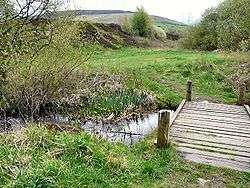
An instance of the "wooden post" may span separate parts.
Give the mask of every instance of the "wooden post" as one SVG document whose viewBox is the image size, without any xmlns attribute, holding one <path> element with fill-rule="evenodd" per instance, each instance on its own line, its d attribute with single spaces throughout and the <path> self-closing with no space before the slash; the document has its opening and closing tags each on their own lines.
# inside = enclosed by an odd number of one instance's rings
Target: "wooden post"
<svg viewBox="0 0 250 188">
<path fill-rule="evenodd" d="M 188 81 L 187 84 L 187 88 L 186 101 L 191 101 L 192 99 L 192 81 Z"/>
<path fill-rule="evenodd" d="M 247 84 L 243 83 L 241 85 L 240 83 L 239 94 L 239 102 L 238 100 L 239 105 L 244 105 L 245 104 L 246 90 L 246 85 Z"/>
<path fill-rule="evenodd" d="M 157 147 L 161 148 L 168 147 L 170 145 L 169 136 L 170 122 L 170 118 L 171 112 L 167 110 L 161 110 L 159 113 L 158 118 L 159 116 L 158 123 L 158 130 L 157 143 Z"/>
</svg>

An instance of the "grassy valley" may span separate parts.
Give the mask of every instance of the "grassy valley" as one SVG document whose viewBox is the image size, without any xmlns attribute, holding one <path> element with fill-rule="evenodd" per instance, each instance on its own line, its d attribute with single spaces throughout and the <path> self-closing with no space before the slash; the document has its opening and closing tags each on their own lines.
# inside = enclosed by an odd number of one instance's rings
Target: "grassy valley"
<svg viewBox="0 0 250 188">
<path fill-rule="evenodd" d="M 199 40 L 191 35 L 185 36 L 180 35 L 178 39 L 168 38 L 169 31 L 185 33 L 187 25 L 161 17 L 153 16 L 154 22 L 142 7 L 137 13 L 122 11 L 74 11 L 60 12 L 60 14 L 75 15 L 74 19 L 56 18 L 46 20 L 44 15 L 40 20 L 28 16 L 27 20 L 10 16 L 12 8 L 8 3 L 0 1 L 0 5 L 4 5 L 7 11 L 5 20 L 0 22 L 0 63 L 0 187 L 35 187 L 39 188 L 48 187 L 182 187 L 202 187 L 202 181 L 209 180 L 213 187 L 250 187 L 250 173 L 188 162 L 184 160 L 174 144 L 165 149 L 158 149 L 154 144 L 156 136 L 155 130 L 143 140 L 131 146 L 121 143 L 109 142 L 97 134 L 89 134 L 81 129 L 79 122 L 108 122 L 113 126 L 125 119 L 134 119 L 162 109 L 168 109 L 175 110 L 186 95 L 186 85 L 188 80 L 193 80 L 193 99 L 199 101 L 209 101 L 227 104 L 236 104 L 238 99 L 238 91 L 240 83 L 245 82 L 247 87 L 246 103 L 250 104 L 250 87 L 249 83 L 250 57 L 246 40 L 238 41 L 244 50 L 228 51 L 224 49 L 220 49 L 218 43 L 213 44 L 213 50 L 203 50 L 193 47 L 211 41 L 203 34 L 211 30 L 202 28 L 210 25 L 195 26 L 202 32 L 194 32 L 195 36 L 201 35 L 207 40 Z M 45 122 L 43 119 L 59 114 L 73 119 L 71 126 Z M 117 25 L 126 16 L 131 17 L 124 26 Z M 185 49 L 183 43 L 186 39 L 191 46 Z M 92 20 L 82 20 L 82 16 Z M 194 31 L 188 27 L 188 32 Z"/>
</svg>

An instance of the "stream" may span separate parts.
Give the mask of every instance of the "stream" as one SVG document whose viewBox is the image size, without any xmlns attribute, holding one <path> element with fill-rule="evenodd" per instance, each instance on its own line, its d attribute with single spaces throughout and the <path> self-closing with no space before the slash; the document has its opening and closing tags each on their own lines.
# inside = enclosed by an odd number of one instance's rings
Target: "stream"
<svg viewBox="0 0 250 188">
<path fill-rule="evenodd" d="M 118 142 L 130 145 L 134 144 L 141 140 L 146 136 L 151 133 L 157 128 L 158 124 L 158 113 L 151 113 L 144 117 L 130 120 L 123 120 L 117 123 L 105 123 L 101 121 L 96 121 L 76 120 L 66 116 L 58 115 L 53 115 L 39 121 L 42 122 L 55 124 L 62 125 L 73 125 L 71 126 L 77 125 L 86 132 L 93 135 L 106 140 L 110 142 Z M 23 127 L 25 127 L 25 123 L 18 119 L 10 118 L 5 121 L 0 121 L 0 132 L 4 132 L 13 131 L 17 130 Z M 172 112 L 173 115 L 173 111 Z"/>
</svg>

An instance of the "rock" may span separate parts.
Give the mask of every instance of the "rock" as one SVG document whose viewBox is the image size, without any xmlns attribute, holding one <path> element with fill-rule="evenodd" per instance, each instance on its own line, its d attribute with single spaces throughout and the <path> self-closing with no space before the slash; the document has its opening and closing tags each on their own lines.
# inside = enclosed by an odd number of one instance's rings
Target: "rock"
<svg viewBox="0 0 250 188">
<path fill-rule="evenodd" d="M 180 39 L 181 37 L 182 36 L 178 33 L 174 31 L 171 31 L 166 33 L 166 37 L 167 39 L 175 41 Z"/>
<path fill-rule="evenodd" d="M 113 112 L 112 114 L 103 121 L 108 122 L 110 122 L 114 117 L 115 116 Z"/>
<path fill-rule="evenodd" d="M 211 180 L 207 180 L 200 178 L 198 180 L 198 184 L 199 188 L 211 188 L 212 186 Z"/>
</svg>

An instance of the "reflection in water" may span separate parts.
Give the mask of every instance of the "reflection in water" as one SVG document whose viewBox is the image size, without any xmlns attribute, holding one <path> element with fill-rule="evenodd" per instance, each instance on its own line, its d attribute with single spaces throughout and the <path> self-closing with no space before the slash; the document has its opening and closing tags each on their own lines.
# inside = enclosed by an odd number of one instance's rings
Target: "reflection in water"
<svg viewBox="0 0 250 188">
<path fill-rule="evenodd" d="M 136 119 L 138 120 L 122 121 L 116 124 L 99 122 L 93 121 L 89 121 L 85 122 L 69 120 L 71 119 L 68 117 L 64 117 L 56 115 L 49 119 L 57 123 L 75 124 L 79 124 L 82 129 L 88 133 L 98 136 L 111 142 L 119 142 L 131 145 L 139 141 L 152 132 L 157 128 L 158 124 L 158 113 L 154 113 L 147 115 L 147 117 Z M 173 112 L 172 110 L 172 114 L 173 116 Z"/>
<path fill-rule="evenodd" d="M 9 118 L 4 118 L 0 117 L 0 133 L 2 132 L 6 132 L 17 131 L 21 129 L 23 127 L 25 127 L 25 125 L 24 121 L 19 118 L 13 118 L 7 117 Z"/>
</svg>

